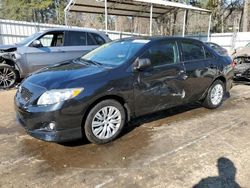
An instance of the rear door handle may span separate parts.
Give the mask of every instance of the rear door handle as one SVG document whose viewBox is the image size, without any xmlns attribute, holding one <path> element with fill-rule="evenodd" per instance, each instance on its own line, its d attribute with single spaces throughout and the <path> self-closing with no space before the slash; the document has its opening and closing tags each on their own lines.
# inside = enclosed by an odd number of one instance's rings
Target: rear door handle
<svg viewBox="0 0 250 188">
<path fill-rule="evenodd" d="M 217 67 L 216 65 L 212 64 L 210 64 L 209 67 L 213 69 Z"/>
<path fill-rule="evenodd" d="M 181 71 L 177 74 L 179 74 L 179 78 L 183 80 L 186 80 L 188 77 L 186 74 L 184 70 L 179 70 Z"/>
<path fill-rule="evenodd" d="M 181 75 L 185 73 L 185 71 L 184 70 L 180 70 L 179 75 Z"/>
</svg>

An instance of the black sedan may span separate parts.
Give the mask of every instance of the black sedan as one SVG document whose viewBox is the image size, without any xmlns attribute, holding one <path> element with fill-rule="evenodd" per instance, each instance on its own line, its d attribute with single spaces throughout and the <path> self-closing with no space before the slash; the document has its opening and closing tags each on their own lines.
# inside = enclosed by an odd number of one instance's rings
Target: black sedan
<svg viewBox="0 0 250 188">
<path fill-rule="evenodd" d="M 230 90 L 232 86 L 233 71 L 231 59 L 226 56 L 220 56 L 201 42 L 193 39 L 169 37 L 156 37 L 154 38 L 129 38 L 105 44 L 91 52 L 81 58 L 50 67 L 33 74 L 24 80 L 16 93 L 15 100 L 17 118 L 29 134 L 37 138 L 48 141 L 62 142 L 80 138 L 85 134 L 89 141 L 98 144 L 106 143 L 116 139 L 126 124 L 131 118 L 196 101 L 200 101 L 205 107 L 212 109 L 219 107 L 222 103 L 224 94 Z"/>
</svg>

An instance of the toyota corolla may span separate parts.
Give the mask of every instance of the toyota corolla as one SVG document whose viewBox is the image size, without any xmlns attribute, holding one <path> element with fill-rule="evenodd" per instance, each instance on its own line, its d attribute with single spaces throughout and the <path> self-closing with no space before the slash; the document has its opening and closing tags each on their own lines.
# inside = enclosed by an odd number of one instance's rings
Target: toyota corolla
<svg viewBox="0 0 250 188">
<path fill-rule="evenodd" d="M 92 143 L 101 144 L 109 142 L 117 138 L 130 119 L 139 116 L 197 101 L 207 108 L 213 109 L 218 107 L 222 104 L 225 93 L 231 89 L 232 85 L 233 71 L 232 60 L 226 56 L 221 56 L 198 40 L 173 37 L 155 37 L 153 38 L 132 38 L 120 40 L 105 44 L 80 58 L 43 69 L 31 75 L 24 80 L 17 91 L 15 99 L 17 118 L 29 134 L 39 139 L 56 142 L 63 142 L 81 138 L 84 134 Z"/>
</svg>

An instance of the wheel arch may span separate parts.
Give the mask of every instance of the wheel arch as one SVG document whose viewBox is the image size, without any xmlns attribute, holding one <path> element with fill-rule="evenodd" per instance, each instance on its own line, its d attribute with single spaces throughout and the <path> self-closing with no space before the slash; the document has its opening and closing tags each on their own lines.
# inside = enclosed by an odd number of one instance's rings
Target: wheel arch
<svg viewBox="0 0 250 188">
<path fill-rule="evenodd" d="M 123 97 L 116 95 L 106 95 L 104 96 L 103 96 L 97 99 L 88 106 L 87 109 L 84 114 L 82 121 L 82 126 L 83 126 L 91 109 L 100 102 L 106 100 L 114 100 L 118 102 L 123 106 L 125 111 L 126 119 L 127 122 L 130 121 L 131 114 L 131 110 L 130 110 L 129 106 Z"/>
<path fill-rule="evenodd" d="M 209 89 L 215 81 L 219 80 L 223 82 L 224 83 L 224 87 L 226 87 L 226 79 L 223 75 L 219 75 L 221 76 L 216 77 L 206 90 L 203 94 L 199 101 L 202 101 L 204 98 L 205 100 L 205 98 L 207 95 Z"/>
<path fill-rule="evenodd" d="M 8 59 L 4 59 L 3 63 L 0 64 L 3 64 L 8 65 L 12 67 L 14 67 L 18 74 L 18 75 L 20 79 L 20 69 L 18 65 L 16 65 L 18 64 L 13 61 Z"/>
<path fill-rule="evenodd" d="M 221 80 L 226 86 L 226 78 L 223 76 L 221 75 L 219 76 L 215 79 L 214 80 L 212 84 L 211 85 L 217 80 Z"/>
</svg>

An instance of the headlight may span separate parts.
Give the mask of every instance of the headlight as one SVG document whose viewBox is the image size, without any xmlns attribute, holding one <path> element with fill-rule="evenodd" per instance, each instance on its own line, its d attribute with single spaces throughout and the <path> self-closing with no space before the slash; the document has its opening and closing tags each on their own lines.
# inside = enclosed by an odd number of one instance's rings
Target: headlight
<svg viewBox="0 0 250 188">
<path fill-rule="evenodd" d="M 53 90 L 47 91 L 41 95 L 37 103 L 37 105 L 49 105 L 54 104 L 71 99 L 79 95 L 84 89 L 82 88 L 75 88 L 73 89 L 63 89 Z"/>
</svg>

